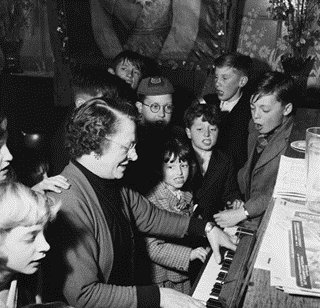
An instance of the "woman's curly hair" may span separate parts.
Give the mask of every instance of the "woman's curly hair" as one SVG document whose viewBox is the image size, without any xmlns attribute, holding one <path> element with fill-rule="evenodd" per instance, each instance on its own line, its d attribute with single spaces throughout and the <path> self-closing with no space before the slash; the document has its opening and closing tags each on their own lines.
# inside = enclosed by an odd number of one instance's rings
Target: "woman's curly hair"
<svg viewBox="0 0 320 308">
<path fill-rule="evenodd" d="M 90 153 L 93 151 L 99 155 L 102 155 L 103 149 L 107 144 L 106 136 L 110 137 L 115 134 L 116 134 L 120 118 L 120 117 L 127 116 L 136 123 L 138 116 L 137 110 L 127 100 L 102 98 L 95 98 L 75 109 L 66 126 L 66 147 L 70 153 L 70 157 L 74 159 Z"/>
</svg>

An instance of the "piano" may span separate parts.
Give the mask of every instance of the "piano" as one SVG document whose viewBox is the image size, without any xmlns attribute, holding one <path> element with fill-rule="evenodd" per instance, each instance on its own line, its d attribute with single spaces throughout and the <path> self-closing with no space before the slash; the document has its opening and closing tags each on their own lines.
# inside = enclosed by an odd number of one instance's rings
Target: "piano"
<svg viewBox="0 0 320 308">
<path fill-rule="evenodd" d="M 212 251 L 208 256 L 198 275 L 197 279 L 192 287 L 190 295 L 194 298 L 198 299 L 205 303 L 208 308 L 232 308 L 239 307 L 243 291 L 244 290 L 243 285 L 248 268 L 248 261 L 254 246 L 255 240 L 255 231 L 241 227 L 235 227 L 231 228 L 226 228 L 224 231 L 238 238 L 238 243 L 236 251 L 233 251 L 225 248 L 221 248 L 221 252 L 222 260 L 220 264 L 216 264 Z"/>
</svg>

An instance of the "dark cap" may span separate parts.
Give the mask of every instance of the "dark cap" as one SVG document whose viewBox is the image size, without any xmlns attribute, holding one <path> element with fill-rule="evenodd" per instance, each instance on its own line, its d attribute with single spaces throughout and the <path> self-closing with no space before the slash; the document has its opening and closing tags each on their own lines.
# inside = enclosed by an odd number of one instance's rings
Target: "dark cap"
<svg viewBox="0 0 320 308">
<path fill-rule="evenodd" d="M 163 77 L 159 76 L 155 76 L 153 77 L 149 77 L 141 80 L 141 81 L 138 87 L 137 93 L 139 94 L 148 95 L 160 95 L 171 94 L 175 91 L 172 85 L 169 81 L 169 80 Z"/>
</svg>

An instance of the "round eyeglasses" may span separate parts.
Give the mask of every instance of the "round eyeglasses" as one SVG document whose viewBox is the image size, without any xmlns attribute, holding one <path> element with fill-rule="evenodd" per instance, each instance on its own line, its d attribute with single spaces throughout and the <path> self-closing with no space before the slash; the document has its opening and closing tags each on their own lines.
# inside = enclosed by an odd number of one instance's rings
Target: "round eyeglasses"
<svg viewBox="0 0 320 308">
<path fill-rule="evenodd" d="M 173 106 L 171 105 L 166 105 L 162 106 L 157 103 L 154 103 L 150 105 L 143 103 L 141 104 L 148 106 L 150 108 L 151 112 L 155 113 L 159 112 L 159 111 L 161 108 L 162 107 L 165 113 L 170 114 L 173 112 Z"/>
</svg>

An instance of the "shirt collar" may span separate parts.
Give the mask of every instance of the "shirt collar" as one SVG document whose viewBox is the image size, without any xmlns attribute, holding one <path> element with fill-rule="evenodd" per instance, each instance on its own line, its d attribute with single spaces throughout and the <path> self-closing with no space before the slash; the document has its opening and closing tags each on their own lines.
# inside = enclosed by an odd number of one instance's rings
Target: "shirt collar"
<svg viewBox="0 0 320 308">
<path fill-rule="evenodd" d="M 221 111 L 224 111 L 231 112 L 234 107 L 238 102 L 242 96 L 242 93 L 238 98 L 232 101 L 221 101 L 220 103 L 220 107 Z"/>
</svg>

